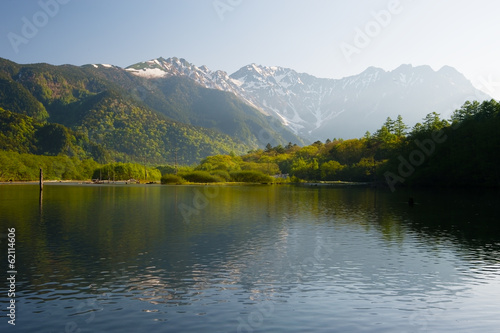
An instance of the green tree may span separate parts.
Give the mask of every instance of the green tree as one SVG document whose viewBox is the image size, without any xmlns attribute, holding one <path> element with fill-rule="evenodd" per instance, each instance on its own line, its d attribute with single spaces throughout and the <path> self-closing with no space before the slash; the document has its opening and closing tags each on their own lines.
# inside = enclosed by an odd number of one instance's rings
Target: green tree
<svg viewBox="0 0 500 333">
<path fill-rule="evenodd" d="M 387 126 L 383 125 L 375 134 L 375 138 L 384 143 L 388 143 L 394 140 L 395 136 L 390 131 Z"/>
<path fill-rule="evenodd" d="M 330 181 L 334 180 L 338 180 L 341 173 L 345 168 L 346 167 L 338 162 L 339 161 L 330 160 L 330 161 L 322 163 L 320 167 L 321 180 L 325 180 Z"/>
<path fill-rule="evenodd" d="M 425 131 L 434 131 L 439 130 L 449 125 L 449 124 L 445 119 L 441 120 L 438 113 L 434 112 L 427 114 L 425 118 L 424 117 L 423 127 Z"/>
<path fill-rule="evenodd" d="M 467 119 L 469 119 L 478 113 L 480 108 L 480 103 L 477 101 L 469 102 L 471 101 L 466 101 L 462 106 L 461 108 L 454 111 L 451 117 L 451 121 L 454 122 L 461 122 Z"/>
<path fill-rule="evenodd" d="M 223 170 L 228 172 L 241 169 L 237 161 L 239 157 L 233 157 L 229 155 L 214 155 L 216 156 L 211 156 L 204 158 L 196 168 L 198 170 L 210 171 L 215 170 Z"/>
<path fill-rule="evenodd" d="M 62 125 L 49 123 L 44 125 L 37 131 L 36 136 L 40 153 L 45 154 L 52 155 L 56 155 L 67 152 L 71 144 L 71 135 L 66 127 Z"/>
<path fill-rule="evenodd" d="M 403 137 L 406 136 L 408 127 L 403 121 L 403 119 L 401 115 L 398 115 L 398 116 L 395 122 L 394 123 L 394 134 L 399 137 Z"/>
<path fill-rule="evenodd" d="M 392 117 L 387 117 L 386 121 L 383 126 L 385 126 L 389 132 L 389 133 L 394 134 L 395 132 L 395 122 L 390 118 Z"/>
</svg>

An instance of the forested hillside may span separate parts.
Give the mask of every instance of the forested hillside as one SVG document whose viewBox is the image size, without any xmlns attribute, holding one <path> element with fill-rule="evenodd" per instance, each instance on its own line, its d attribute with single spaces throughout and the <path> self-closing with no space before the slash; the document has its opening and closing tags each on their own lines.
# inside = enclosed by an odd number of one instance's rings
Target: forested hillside
<svg viewBox="0 0 500 333">
<path fill-rule="evenodd" d="M 367 132 L 363 138 L 346 140 L 334 139 L 323 142 L 318 141 L 309 146 L 301 147 L 292 144 L 273 146 L 269 145 L 264 149 L 254 150 L 243 156 L 214 156 L 204 159 L 196 169 L 215 173 L 223 171 L 229 173 L 242 170 L 254 170 L 268 175 L 285 174 L 293 181 L 343 181 L 374 182 L 394 190 L 399 186 L 500 186 L 500 137 L 498 133 L 500 126 L 500 104 L 493 100 L 481 103 L 475 102 L 467 102 L 459 109 L 455 111 L 449 120 L 441 119 L 437 113 L 430 113 L 410 130 L 401 117 L 394 120 L 389 118 L 374 135 Z"/>
<path fill-rule="evenodd" d="M 82 159 L 91 158 L 102 163 L 106 162 L 110 159 L 109 152 L 104 149 L 101 145 L 89 141 L 88 137 L 82 133 L 73 131 L 62 125 L 56 123 L 38 122 L 34 118 L 24 115 L 7 111 L 0 107 L 0 150 L 11 151 L 21 153 L 55 156 L 58 155 L 65 155 Z"/>
<path fill-rule="evenodd" d="M 86 136 L 72 131 L 61 125 L 40 123 L 29 117 L 0 109 L 1 129 L 0 163 L 1 167 L 0 179 L 36 179 L 38 167 L 43 166 L 54 179 L 95 178 L 133 177 L 146 180 L 158 180 L 161 172 L 166 183 L 247 181 L 255 182 L 345 181 L 372 182 L 395 189 L 399 186 L 500 186 L 500 137 L 497 132 L 500 127 L 500 104 L 492 100 L 483 103 L 467 102 L 447 120 L 434 113 L 429 114 L 410 130 L 401 117 L 394 120 L 390 118 L 373 134 L 367 132 L 363 138 L 346 140 L 334 138 L 302 147 L 291 143 L 252 150 L 243 155 L 231 154 L 216 154 L 204 158 L 196 167 L 183 167 L 178 169 L 171 165 L 157 165 L 147 171 L 140 165 L 113 163 L 105 165 L 98 164 L 94 159 L 104 162 L 111 159 L 104 148 L 85 140 Z M 60 147 L 55 150 L 44 149 L 47 140 L 54 140 L 48 147 Z M 23 154 L 7 151 L 17 149 Z M 45 156 L 37 156 L 32 153 L 39 153 Z M 274 179 L 268 176 L 281 175 Z"/>
<path fill-rule="evenodd" d="M 201 179 L 199 174 L 192 176 L 189 172 L 206 172 L 214 180 L 263 179 L 270 175 L 287 174 L 289 181 L 356 181 L 386 183 L 392 190 L 401 185 L 496 186 L 500 184 L 499 156 L 500 146 L 500 107 L 497 101 L 467 102 L 448 119 L 441 119 L 438 113 L 431 113 L 410 129 L 401 116 L 394 120 L 389 117 L 375 133 L 356 139 L 333 138 L 302 147 L 292 134 L 229 93 L 204 88 L 183 77 L 164 78 L 160 80 L 140 78 L 116 67 L 99 65 L 76 66 L 20 65 L 0 59 L 0 122 L 1 180 L 34 179 L 39 166 L 45 166 L 55 179 L 90 178 L 100 168 L 110 174 L 123 176 L 148 174 L 143 167 L 129 165 L 125 168 L 117 162 L 137 162 L 141 165 L 157 166 L 164 174 L 172 173 L 173 168 L 164 165 L 187 165 L 199 162 L 195 170 L 188 170 L 182 175 L 192 179 Z M 151 169 L 149 173 L 158 179 L 160 174 Z"/>
<path fill-rule="evenodd" d="M 467 102 L 459 109 L 454 112 L 450 120 L 442 120 L 434 113 L 429 115 L 422 124 L 417 124 L 409 135 L 397 148 L 393 153 L 383 169 L 385 178 L 396 186 L 400 184 L 434 186 L 500 186 L 500 104 L 494 100 L 482 102 Z"/>
<path fill-rule="evenodd" d="M 263 138 L 279 143 L 295 140 L 300 141 L 284 129 L 277 131 L 269 125 L 266 117 L 228 93 L 203 88 L 182 79 L 171 82 L 165 82 L 159 87 L 144 79 L 135 76 L 120 68 L 100 65 L 74 66 L 53 66 L 45 64 L 21 65 L 0 58 L 0 107 L 12 113 L 28 116 L 41 127 L 47 124 L 60 124 L 59 131 L 69 131 L 81 141 L 88 141 L 90 156 L 104 153 L 94 151 L 98 146 L 105 150 L 104 155 L 116 161 L 138 161 L 142 163 L 145 159 L 150 163 L 168 163 L 177 159 L 179 163 L 190 164 L 210 155 L 233 152 L 240 153 L 265 145 Z M 55 147 L 48 149 L 26 149 L 26 141 L 17 147 L 16 140 L 4 138 L 5 142 L 0 143 L 4 147 L 14 151 L 42 154 L 57 151 L 63 143 L 54 140 Z"/>
</svg>

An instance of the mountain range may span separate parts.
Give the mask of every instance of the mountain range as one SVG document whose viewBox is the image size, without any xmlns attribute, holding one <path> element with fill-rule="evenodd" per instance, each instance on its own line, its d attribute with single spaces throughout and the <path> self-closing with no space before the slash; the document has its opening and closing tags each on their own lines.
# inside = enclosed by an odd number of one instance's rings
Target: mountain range
<svg viewBox="0 0 500 333">
<path fill-rule="evenodd" d="M 45 123 L 55 123 L 64 127 L 57 127 L 60 140 L 53 143 L 58 149 L 50 149 L 51 155 L 78 151 L 80 157 L 98 157 L 104 163 L 103 156 L 109 156 L 109 160 L 128 161 L 147 161 L 157 163 L 194 163 L 207 156 L 216 154 L 243 153 L 253 149 L 262 148 L 268 143 L 285 145 L 289 143 L 304 144 L 304 140 L 278 122 L 273 122 L 272 116 L 266 116 L 231 93 L 202 87 L 189 78 L 178 76 L 159 81 L 152 81 L 146 78 L 138 77 L 121 68 L 109 65 L 57 66 L 42 64 L 21 65 L 0 58 L 0 108 L 4 109 L 2 130 L 22 138 L 26 146 L 15 149 L 23 152 L 44 154 L 48 152 L 45 147 L 37 146 L 39 133 L 33 133 Z M 36 124 L 28 128 L 19 126 L 14 119 L 22 119 L 23 123 Z M 7 139 L 0 148 L 12 147 L 12 140 Z M 30 119 L 10 116 L 9 113 L 20 114 Z M 82 156 L 83 149 L 87 156 Z"/>
<path fill-rule="evenodd" d="M 267 115 L 271 115 L 278 119 L 296 134 L 310 141 L 321 140 L 334 137 L 341 138 L 352 138 L 364 136 L 365 131 L 375 131 L 389 117 L 395 118 L 401 114 L 406 123 L 412 126 L 421 120 L 427 113 L 436 112 L 447 117 L 467 100 L 483 101 L 492 98 L 476 88 L 460 73 L 452 67 L 446 66 L 437 71 L 428 66 L 419 66 L 403 65 L 390 72 L 373 66 L 358 75 L 337 79 L 324 79 L 283 67 L 269 67 L 253 64 L 243 67 L 231 75 L 219 70 L 213 72 L 205 66 L 198 67 L 183 59 L 175 58 L 159 58 L 127 67 L 126 70 L 135 75 L 155 81 L 172 77 L 187 77 L 204 87 L 230 92 Z"/>
<path fill-rule="evenodd" d="M 160 58 L 135 64 L 126 68 L 103 64 L 91 64 L 82 66 L 37 64 L 22 65 L 0 58 L 0 106 L 2 110 L 2 131 L 22 140 L 5 139 L 0 149 L 16 149 L 15 142 L 24 142 L 24 147 L 17 147 L 19 151 L 43 154 L 76 154 L 103 160 L 166 162 L 193 163 L 208 155 L 246 152 L 267 145 L 303 144 L 328 138 L 346 138 L 362 137 L 367 130 L 374 131 L 380 127 L 387 117 L 402 115 L 405 122 L 411 126 L 433 111 L 448 115 L 467 100 L 484 100 L 490 97 L 475 88 L 462 74 L 449 66 L 436 71 L 427 66 L 403 65 L 390 72 L 372 67 L 357 75 L 341 79 L 323 79 L 282 67 L 269 67 L 252 64 L 244 67 L 230 75 L 223 71 L 213 71 L 205 66 L 198 67 L 181 58 Z M 30 126 L 19 126 L 19 121 Z"/>
</svg>

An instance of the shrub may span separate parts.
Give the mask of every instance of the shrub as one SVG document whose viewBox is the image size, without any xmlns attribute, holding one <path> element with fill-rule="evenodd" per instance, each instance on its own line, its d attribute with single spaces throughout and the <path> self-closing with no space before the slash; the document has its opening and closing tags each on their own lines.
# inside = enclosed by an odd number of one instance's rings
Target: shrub
<svg viewBox="0 0 500 333">
<path fill-rule="evenodd" d="M 164 184 L 182 184 L 186 182 L 187 181 L 183 178 L 177 175 L 173 174 L 167 174 L 161 177 L 161 183 Z"/>
<path fill-rule="evenodd" d="M 230 174 L 232 179 L 237 182 L 260 183 L 265 183 L 272 182 L 273 178 L 259 171 L 251 170 L 243 170 L 245 171 L 241 171 L 233 172 Z"/>
<path fill-rule="evenodd" d="M 216 175 L 212 175 L 209 173 L 205 171 L 191 171 L 193 172 L 184 173 L 180 175 L 186 180 L 190 182 L 197 183 L 208 183 L 223 182 L 224 180 L 220 177 Z"/>
<path fill-rule="evenodd" d="M 167 165 L 161 165 L 156 167 L 161 173 L 162 175 L 169 174 L 175 174 L 176 170 L 177 169 L 173 166 Z"/>
<path fill-rule="evenodd" d="M 99 168 L 95 169 L 92 178 L 106 179 L 125 180 L 130 179 L 147 180 L 157 181 L 157 180 L 161 179 L 161 173 L 158 169 L 154 168 L 146 168 L 142 165 L 135 163 L 112 163 L 103 165 Z M 147 170 L 147 179 L 145 178 Z"/>
<path fill-rule="evenodd" d="M 290 182 L 293 183 L 301 183 L 305 181 L 295 176 L 291 176 L 293 177 L 290 177 Z"/>
<path fill-rule="evenodd" d="M 231 176 L 230 175 L 227 171 L 221 170 L 216 170 L 211 172 L 211 174 L 214 176 L 220 177 L 222 179 L 227 182 L 231 180 Z"/>
</svg>

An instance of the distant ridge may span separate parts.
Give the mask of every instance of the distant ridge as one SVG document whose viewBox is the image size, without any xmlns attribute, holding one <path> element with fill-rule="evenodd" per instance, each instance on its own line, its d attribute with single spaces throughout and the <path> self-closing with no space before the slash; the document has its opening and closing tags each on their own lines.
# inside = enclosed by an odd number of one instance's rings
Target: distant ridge
<svg viewBox="0 0 500 333">
<path fill-rule="evenodd" d="M 389 117 L 396 118 L 398 114 L 402 115 L 405 122 L 411 126 L 418 122 L 429 112 L 437 112 L 447 116 L 467 100 L 486 100 L 492 98 L 476 88 L 460 73 L 452 67 L 446 66 L 435 72 L 430 66 L 414 66 L 407 64 L 401 66 L 392 71 L 387 71 L 374 67 L 369 67 L 360 74 L 340 79 L 325 79 L 277 66 L 269 67 L 253 64 L 247 65 L 230 75 L 223 71 L 212 71 L 205 66 L 197 67 L 184 59 L 174 58 L 159 58 L 129 66 L 125 69 L 134 75 L 151 79 L 163 79 L 174 76 L 186 77 L 207 88 L 215 89 L 231 92 L 266 115 L 274 116 L 295 133 L 311 141 L 335 137 L 350 138 L 363 136 L 365 130 L 374 131 Z"/>
<path fill-rule="evenodd" d="M 106 64 L 91 64 L 82 66 L 38 64 L 21 65 L 0 58 L 0 107 L 5 124 L 0 124 L 10 136 L 0 135 L 0 145 L 9 150 L 41 154 L 67 154 L 71 156 L 92 157 L 101 161 L 131 161 L 157 163 L 175 163 L 190 164 L 198 162 L 205 157 L 218 154 L 241 154 L 253 149 L 264 148 L 269 142 L 273 145 L 304 144 L 303 140 L 288 129 L 231 93 L 207 88 L 182 75 L 173 76 L 157 81 L 134 75 L 122 68 Z M 39 145 L 42 141 L 36 136 L 43 136 L 45 144 Z M 19 137 L 17 141 L 8 138 Z"/>
</svg>

